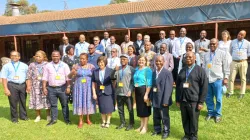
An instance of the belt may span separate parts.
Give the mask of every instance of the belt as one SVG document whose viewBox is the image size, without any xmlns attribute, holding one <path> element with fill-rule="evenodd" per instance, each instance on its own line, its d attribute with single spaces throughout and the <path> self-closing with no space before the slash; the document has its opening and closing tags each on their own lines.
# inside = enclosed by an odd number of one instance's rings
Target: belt
<svg viewBox="0 0 250 140">
<path fill-rule="evenodd" d="M 24 82 L 25 83 L 20 83 L 8 82 L 8 83 L 16 85 L 22 85 L 26 83 Z"/>
<path fill-rule="evenodd" d="M 60 88 L 66 85 L 62 85 L 60 86 L 50 86 L 48 87 L 55 88 Z"/>
<path fill-rule="evenodd" d="M 232 60 L 235 62 L 243 62 L 248 60 L 244 59 L 242 60 Z"/>
</svg>

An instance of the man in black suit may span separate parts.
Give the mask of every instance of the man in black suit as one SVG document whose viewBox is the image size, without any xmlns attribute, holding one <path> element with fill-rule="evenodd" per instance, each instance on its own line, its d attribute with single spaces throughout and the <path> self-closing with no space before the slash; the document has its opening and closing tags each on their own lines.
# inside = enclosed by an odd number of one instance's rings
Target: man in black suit
<svg viewBox="0 0 250 140">
<path fill-rule="evenodd" d="M 139 33 L 137 35 L 137 41 L 135 41 L 133 45 L 135 46 L 136 50 L 136 55 L 139 55 L 139 51 L 144 44 L 144 41 L 142 39 L 142 35 L 143 34 Z"/>
<path fill-rule="evenodd" d="M 67 37 L 65 36 L 62 38 L 63 44 L 59 46 L 60 55 L 62 56 L 62 59 L 65 54 L 66 56 L 66 52 L 65 51 L 67 46 L 72 46 L 74 49 L 74 46 L 70 44 L 69 45 L 69 41 Z"/>
<path fill-rule="evenodd" d="M 153 81 L 153 85 L 151 89 L 152 90 L 151 99 L 153 108 L 153 117 L 154 127 L 154 131 L 151 136 L 154 136 L 160 134 L 162 130 L 162 135 L 162 139 L 166 139 L 169 135 L 170 131 L 170 123 L 169 112 L 169 108 L 172 104 L 172 100 L 173 78 L 171 72 L 164 68 L 164 61 L 165 61 L 163 56 L 160 55 L 156 57 L 156 62 L 155 60 L 156 65 L 156 69 L 153 73 Z M 162 128 L 161 123 L 162 122 L 163 127 L 163 131 Z"/>
<path fill-rule="evenodd" d="M 176 87 L 176 103 L 179 108 L 180 106 L 182 120 L 182 124 L 184 129 L 185 135 L 182 139 L 183 140 L 197 140 L 198 138 L 197 134 L 198 130 L 198 122 L 200 111 L 203 107 L 203 104 L 205 100 L 208 90 L 208 78 L 207 78 L 205 70 L 199 66 L 195 64 L 195 56 L 194 52 L 187 52 L 186 55 L 186 62 L 187 66 L 183 68 L 182 69 L 179 74 L 177 78 Z"/>
</svg>

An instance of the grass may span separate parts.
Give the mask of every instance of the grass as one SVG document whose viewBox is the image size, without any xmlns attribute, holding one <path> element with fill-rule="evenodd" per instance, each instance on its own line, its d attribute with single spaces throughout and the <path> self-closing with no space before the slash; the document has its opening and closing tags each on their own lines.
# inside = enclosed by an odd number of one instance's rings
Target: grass
<svg viewBox="0 0 250 140">
<path fill-rule="evenodd" d="M 100 128 L 101 117 L 99 113 L 91 116 L 93 124 L 91 127 L 86 125 L 81 129 L 77 129 L 78 117 L 73 115 L 72 111 L 70 111 L 70 118 L 73 124 L 68 127 L 63 121 L 63 116 L 62 118 L 61 108 L 59 111 L 59 119 L 57 124 L 50 127 L 46 127 L 45 113 L 44 109 L 42 112 L 43 114 L 42 116 L 43 120 L 38 123 L 34 123 L 35 115 L 34 110 L 28 110 L 28 117 L 31 119 L 27 122 L 23 121 L 19 121 L 19 124 L 12 124 L 10 121 L 10 116 L 9 105 L 7 97 L 3 93 L 3 89 L 0 85 L 0 131 L 0 140 L 7 140 L 11 139 L 18 140 L 49 140 L 62 139 L 73 140 L 77 139 L 94 140 L 142 140 L 161 139 L 161 136 L 153 137 L 150 135 L 153 130 L 152 116 L 150 116 L 149 128 L 149 132 L 145 135 L 141 135 L 134 131 L 116 130 L 115 127 L 119 124 L 119 120 L 118 111 L 114 112 L 111 122 L 112 124 L 110 128 L 106 129 Z M 206 106 L 201 112 L 199 124 L 199 130 L 198 135 L 200 140 L 246 140 L 250 138 L 250 95 L 246 94 L 243 100 L 239 101 L 236 95 L 228 99 L 224 97 L 223 104 L 223 119 L 221 123 L 215 124 L 213 120 L 206 122 L 204 119 L 206 115 Z M 178 108 L 173 104 L 170 109 L 171 123 L 171 131 L 170 135 L 169 140 L 179 140 L 184 135 L 182 126 L 181 121 L 180 112 Z M 139 118 L 135 116 L 135 128 L 139 127 Z M 72 110 L 72 105 L 70 105 L 70 110 Z M 128 113 L 126 113 L 126 118 L 128 118 Z M 236 94 L 239 92 L 236 90 Z M 250 91 L 247 91 L 248 94 Z M 27 104 L 28 106 L 28 99 Z"/>
</svg>

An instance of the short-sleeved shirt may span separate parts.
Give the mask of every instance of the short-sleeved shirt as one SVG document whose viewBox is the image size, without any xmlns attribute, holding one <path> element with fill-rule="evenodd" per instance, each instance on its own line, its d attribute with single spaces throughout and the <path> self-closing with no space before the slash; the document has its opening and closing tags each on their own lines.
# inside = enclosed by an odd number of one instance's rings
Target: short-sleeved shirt
<svg viewBox="0 0 250 140">
<path fill-rule="evenodd" d="M 250 55 L 250 42 L 248 40 L 244 39 L 240 41 L 238 39 L 234 39 L 231 44 L 230 51 L 232 56 L 232 60 L 244 60 L 248 59 L 248 58 Z"/>
<path fill-rule="evenodd" d="M 98 68 L 97 59 L 102 55 L 95 53 L 91 55 L 89 53 L 88 56 L 88 63 L 89 63 L 95 66 L 95 69 Z"/>
<path fill-rule="evenodd" d="M 75 46 L 74 56 L 75 54 L 78 58 L 79 57 L 81 53 L 88 53 L 88 51 L 89 43 L 87 42 L 82 42 L 84 43 L 78 42 Z"/>
<path fill-rule="evenodd" d="M 24 63 L 19 61 L 20 62 L 10 62 L 4 65 L 1 72 L 1 78 L 6 79 L 7 79 L 8 82 L 12 82 L 16 83 L 21 84 L 25 82 L 27 78 L 28 65 Z"/>
<path fill-rule="evenodd" d="M 68 81 L 69 80 L 68 76 L 70 72 L 70 70 L 69 66 L 65 63 L 61 61 L 57 64 L 56 64 L 53 62 L 48 63 L 45 67 L 43 72 L 43 76 L 42 80 L 47 81 L 49 86 L 61 86 L 65 84 L 67 80 Z"/>
</svg>

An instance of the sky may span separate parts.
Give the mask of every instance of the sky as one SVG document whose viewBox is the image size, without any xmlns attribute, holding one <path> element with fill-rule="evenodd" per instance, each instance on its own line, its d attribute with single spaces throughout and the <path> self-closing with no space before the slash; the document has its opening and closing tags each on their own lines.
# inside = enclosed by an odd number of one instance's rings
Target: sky
<svg viewBox="0 0 250 140">
<path fill-rule="evenodd" d="M 28 0 L 31 6 L 32 3 L 36 4 L 36 5 L 40 11 L 43 10 L 63 10 L 64 8 L 64 0 Z M 66 0 L 68 7 L 68 9 L 84 8 L 89 7 L 97 6 L 101 6 L 109 4 L 110 0 Z M 3 15 L 5 10 L 5 5 L 7 0 L 0 0 L 0 15 Z"/>
</svg>

